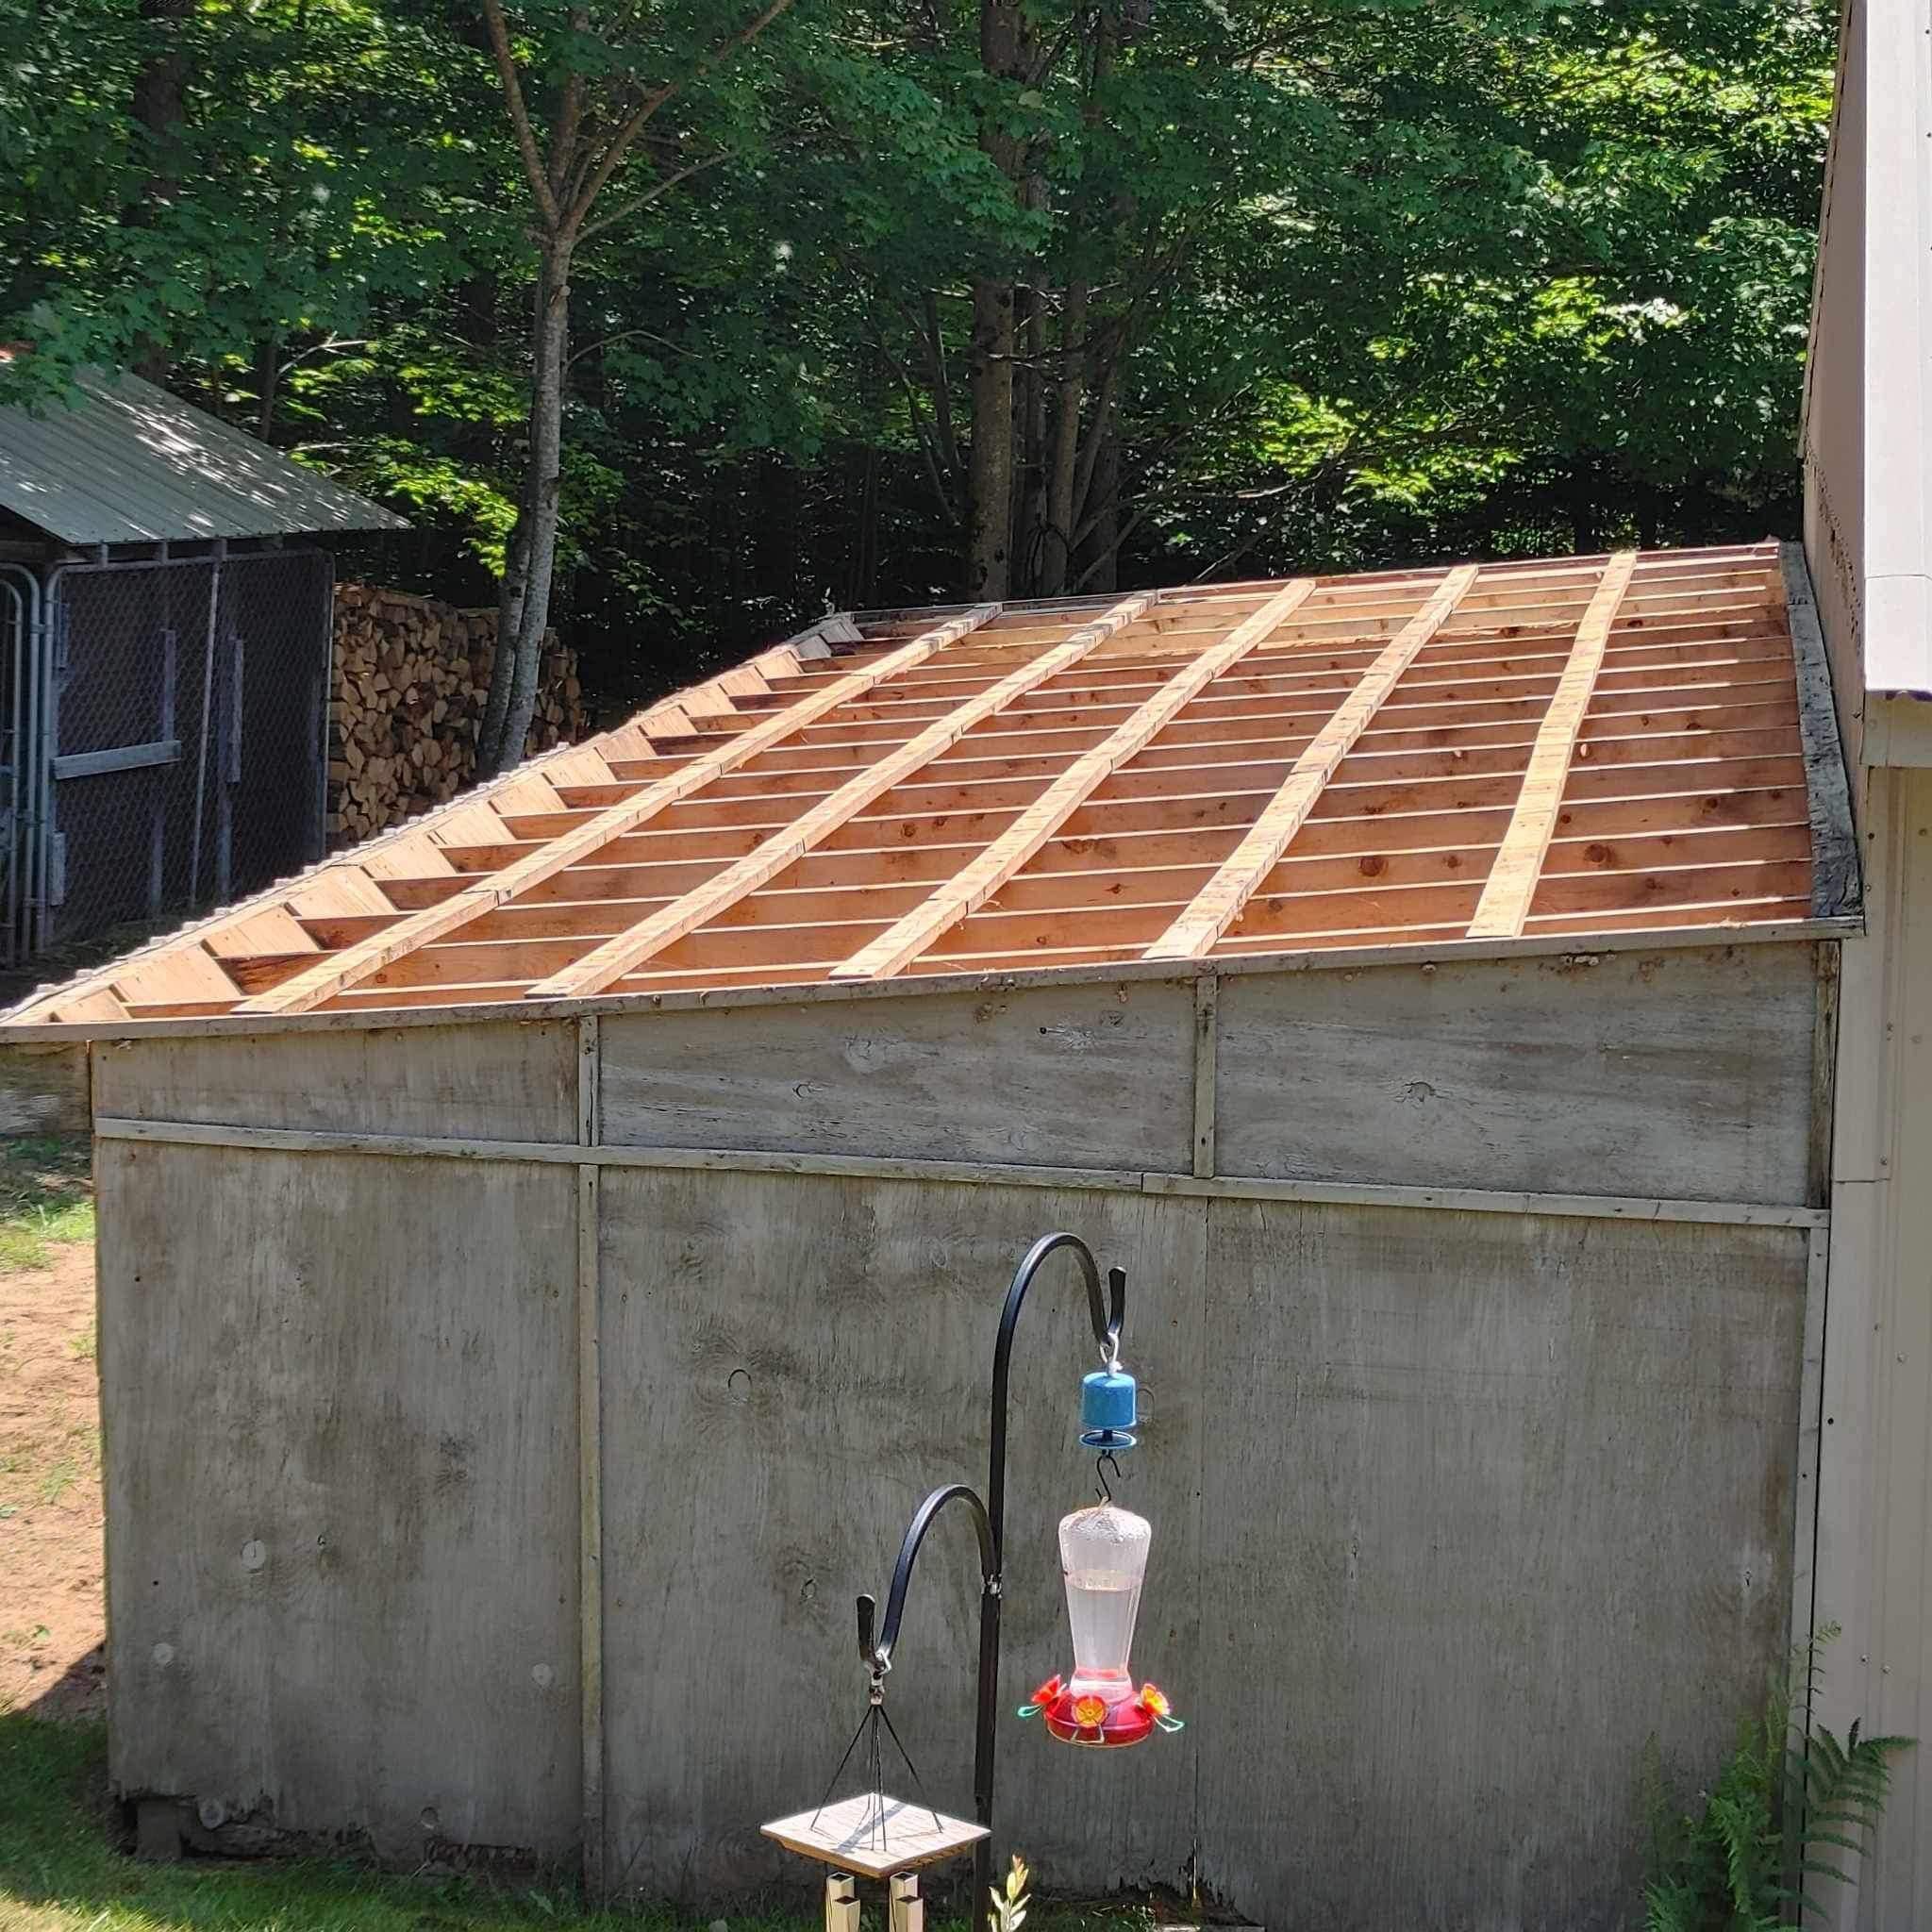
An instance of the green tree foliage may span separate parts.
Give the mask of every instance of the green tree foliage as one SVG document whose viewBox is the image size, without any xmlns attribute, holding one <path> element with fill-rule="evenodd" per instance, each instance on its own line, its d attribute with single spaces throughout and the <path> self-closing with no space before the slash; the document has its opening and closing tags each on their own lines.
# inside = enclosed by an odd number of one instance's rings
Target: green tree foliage
<svg viewBox="0 0 1932 1932">
<path fill-rule="evenodd" d="M 531 476 L 556 475 L 556 600 L 615 704 L 658 688 L 833 604 L 923 602 L 985 581 L 993 546 L 1008 594 L 1477 555 L 1754 536 L 1792 523 L 1795 425 L 1828 92 L 1831 9 L 1807 0 L 798 0 L 742 58 L 712 58 L 763 15 L 758 0 L 531 1 L 500 13 L 541 169 L 556 158 L 575 88 L 578 152 L 592 166 L 639 105 L 675 84 L 611 168 L 568 252 L 568 332 L 555 339 L 555 451 L 540 450 L 545 218 L 514 130 L 482 0 L 0 0 L 0 337 L 35 345 L 0 381 L 52 391 L 85 360 L 133 361 L 405 508 L 420 529 L 355 560 L 393 579 L 481 602 L 530 527 Z"/>
</svg>

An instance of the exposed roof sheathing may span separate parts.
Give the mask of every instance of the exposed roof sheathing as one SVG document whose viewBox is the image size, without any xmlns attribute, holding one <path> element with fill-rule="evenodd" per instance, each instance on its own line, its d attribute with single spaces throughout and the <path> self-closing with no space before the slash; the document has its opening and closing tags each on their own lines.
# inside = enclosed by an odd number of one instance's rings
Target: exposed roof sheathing
<svg viewBox="0 0 1932 1932">
<path fill-rule="evenodd" d="M 0 506 L 67 544 L 203 541 L 353 530 L 408 528 L 405 520 L 153 385 L 126 374 L 90 372 L 80 379 L 81 400 L 33 413 L 16 407 L 0 409 Z"/>
<path fill-rule="evenodd" d="M 1101 975 L 1138 961 L 1195 964 L 1414 944 L 1494 952 L 1554 937 L 1783 925 L 1809 931 L 1847 908 L 1821 902 L 1793 643 L 1777 546 L 1763 544 L 1141 593 L 1112 599 L 828 620 L 796 641 L 226 914 L 22 1007 L 10 1019 L 117 1031 L 148 1021 L 693 993 L 736 988 L 844 987 L 1046 968 Z"/>
</svg>

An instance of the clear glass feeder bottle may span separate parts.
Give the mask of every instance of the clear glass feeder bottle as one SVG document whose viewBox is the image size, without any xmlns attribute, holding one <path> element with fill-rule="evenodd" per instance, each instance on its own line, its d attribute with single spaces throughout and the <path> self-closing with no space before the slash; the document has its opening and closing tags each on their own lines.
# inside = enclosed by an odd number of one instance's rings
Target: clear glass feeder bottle
<svg viewBox="0 0 1932 1932">
<path fill-rule="evenodd" d="M 1108 1502 L 1072 1512 L 1059 1522 L 1058 1537 L 1074 1653 L 1074 1669 L 1066 1690 L 1074 1698 L 1098 1696 L 1111 1705 L 1133 1696 L 1130 1656 L 1151 1540 L 1151 1526 L 1145 1519 Z"/>
</svg>

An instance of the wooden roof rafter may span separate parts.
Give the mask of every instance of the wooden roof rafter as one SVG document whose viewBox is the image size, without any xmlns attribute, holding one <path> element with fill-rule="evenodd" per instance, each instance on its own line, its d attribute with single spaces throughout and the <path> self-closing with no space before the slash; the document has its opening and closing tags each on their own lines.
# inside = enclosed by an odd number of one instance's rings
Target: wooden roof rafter
<svg viewBox="0 0 1932 1932">
<path fill-rule="evenodd" d="M 409 916 L 399 927 L 378 933 L 240 1007 L 243 1013 L 282 1013 L 308 1010 L 368 979 L 413 951 L 456 929 L 600 850 L 723 774 L 737 768 L 809 723 L 920 663 L 991 621 L 1000 607 L 983 604 L 931 629 L 872 666 L 845 674 L 814 695 L 735 737 L 675 773 L 605 810 L 590 822 L 454 897 Z"/>
<path fill-rule="evenodd" d="M 1513 939 L 1523 932 L 1557 822 L 1588 708 L 1602 669 L 1610 630 L 1632 581 L 1638 553 L 1628 550 L 1610 557 L 1579 627 L 1570 658 L 1540 727 L 1511 821 L 1489 874 L 1468 933 L 1474 939 Z"/>
<path fill-rule="evenodd" d="M 1316 586 L 1311 578 L 1290 584 L 1148 699 L 1100 745 L 1083 754 L 984 852 L 873 942 L 831 970 L 833 979 L 891 977 L 925 951 L 941 933 L 989 901 L 1039 851 L 1105 780 L 1142 749 L 1190 703 L 1276 630 L 1306 601 Z"/>
<path fill-rule="evenodd" d="M 529 997 L 569 997 L 596 992 L 667 945 L 724 911 L 789 867 L 861 810 L 956 744 L 967 732 L 1032 690 L 1076 664 L 1155 605 L 1157 591 L 1131 595 L 974 698 L 965 701 L 832 792 L 786 831 L 651 917 L 599 945 L 585 958 L 530 987 Z"/>
<path fill-rule="evenodd" d="M 1449 572 L 1441 585 L 1371 666 L 1297 760 L 1291 772 L 1240 844 L 1144 956 L 1151 959 L 1186 959 L 1205 954 L 1239 916 L 1242 906 L 1286 851 L 1344 757 L 1352 750 L 1425 643 L 1435 636 L 1477 578 L 1477 566 L 1464 565 Z"/>
</svg>

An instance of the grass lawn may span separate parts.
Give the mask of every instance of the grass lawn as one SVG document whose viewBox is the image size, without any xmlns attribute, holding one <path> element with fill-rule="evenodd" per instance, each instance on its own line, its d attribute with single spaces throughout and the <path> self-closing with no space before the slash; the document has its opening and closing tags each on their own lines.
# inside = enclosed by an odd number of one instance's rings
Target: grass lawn
<svg viewBox="0 0 1932 1932">
<path fill-rule="evenodd" d="M 707 1913 L 582 1909 L 573 1882 L 511 1890 L 471 1879 L 384 1875 L 348 1862 L 261 1860 L 144 1864 L 118 1847 L 121 1828 L 107 1790 L 105 1729 L 97 1723 L 67 1724 L 15 1714 L 0 1716 L 0 1932 L 465 1932 L 543 1928 L 549 1932 L 699 1932 L 718 1922 L 733 1932 L 816 1932 L 817 1920 L 784 1914 L 714 1921 Z M 1027 1913 L 1027 1932 L 1155 1932 L 1156 1913 L 1143 1903 L 1124 1900 L 1100 1906 L 1052 1905 Z M 880 1893 L 864 1889 L 867 1923 L 876 1927 L 885 1916 Z M 963 1932 L 963 1922 L 933 1920 L 933 1932 Z"/>
<path fill-rule="evenodd" d="M 94 1228 L 90 1142 L 85 1136 L 34 1136 L 0 1141 L 0 1273 L 46 1268 L 56 1246 L 93 1240 Z"/>
<path fill-rule="evenodd" d="M 633 1932 L 690 1924 L 664 1914 L 582 1913 L 566 1888 L 495 1892 L 471 1881 L 383 1876 L 348 1863 L 205 1861 L 164 1866 L 140 1862 L 117 1847 L 118 1825 L 107 1798 L 105 1729 L 98 1724 L 58 1724 L 18 1714 L 0 1717 L 0 1927 L 6 1932 L 172 1932 L 172 1928 L 208 1928 L 208 1932 L 457 1932 L 457 1928 L 619 1928 Z M 732 1921 L 732 1932 L 758 1932 L 760 1921 Z"/>
</svg>

